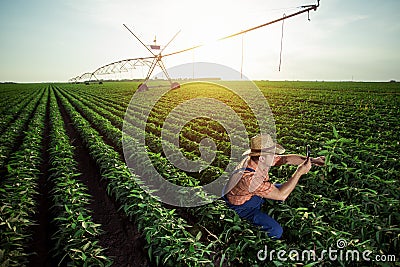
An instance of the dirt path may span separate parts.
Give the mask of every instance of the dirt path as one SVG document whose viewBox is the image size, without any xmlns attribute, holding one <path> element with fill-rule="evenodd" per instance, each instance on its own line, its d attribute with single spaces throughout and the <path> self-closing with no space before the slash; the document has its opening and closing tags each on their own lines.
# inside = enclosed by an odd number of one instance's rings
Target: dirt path
<svg viewBox="0 0 400 267">
<path fill-rule="evenodd" d="M 144 249 L 146 242 L 134 225 L 123 213 L 118 211 L 119 205 L 106 194 L 106 182 L 101 180 L 101 175 L 95 162 L 90 156 L 88 151 L 78 133 L 73 126 L 71 120 L 59 100 L 58 102 L 68 135 L 75 149 L 75 159 L 78 163 L 78 171 L 83 174 L 80 177 L 82 181 L 89 189 L 88 193 L 93 197 L 89 207 L 93 212 L 92 216 L 95 223 L 100 223 L 105 233 L 100 236 L 100 243 L 103 247 L 107 248 L 106 255 L 114 259 L 114 266 L 134 267 L 149 266 L 149 261 L 147 253 Z"/>
</svg>

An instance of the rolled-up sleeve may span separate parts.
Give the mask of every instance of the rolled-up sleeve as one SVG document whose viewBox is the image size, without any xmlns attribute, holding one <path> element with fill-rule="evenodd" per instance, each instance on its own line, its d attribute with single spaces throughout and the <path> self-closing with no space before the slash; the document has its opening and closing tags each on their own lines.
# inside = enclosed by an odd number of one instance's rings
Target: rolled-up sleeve
<svg viewBox="0 0 400 267">
<path fill-rule="evenodd" d="M 266 180 L 260 184 L 260 186 L 254 192 L 255 195 L 265 198 L 273 189 L 273 185 L 270 181 Z"/>
</svg>

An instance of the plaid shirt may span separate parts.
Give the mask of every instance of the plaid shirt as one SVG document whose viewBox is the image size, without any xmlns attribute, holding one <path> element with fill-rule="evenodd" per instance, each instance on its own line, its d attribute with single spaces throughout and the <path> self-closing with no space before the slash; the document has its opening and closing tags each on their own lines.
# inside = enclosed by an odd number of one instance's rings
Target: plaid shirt
<svg viewBox="0 0 400 267">
<path fill-rule="evenodd" d="M 227 198 L 230 204 L 235 205 L 241 205 L 248 201 L 254 195 L 261 196 L 259 197 L 267 198 L 267 195 L 272 191 L 274 186 L 269 180 L 268 173 L 265 173 L 262 178 L 258 184 L 259 184 L 255 190 L 249 190 L 252 184 L 253 178 L 258 175 L 254 171 L 246 170 L 239 181 L 232 189 L 232 190 L 227 193 Z M 274 161 L 272 165 L 274 165 L 279 161 L 281 157 L 277 155 L 275 155 Z"/>
</svg>

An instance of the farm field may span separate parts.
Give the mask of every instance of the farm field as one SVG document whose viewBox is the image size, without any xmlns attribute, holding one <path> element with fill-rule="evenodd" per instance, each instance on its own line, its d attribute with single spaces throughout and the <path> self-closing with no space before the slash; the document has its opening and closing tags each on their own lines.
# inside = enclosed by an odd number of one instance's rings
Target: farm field
<svg viewBox="0 0 400 267">
<path fill-rule="evenodd" d="M 189 159 L 198 159 L 201 155 L 199 145 L 205 137 L 215 141 L 217 152 L 211 166 L 199 172 L 184 172 L 170 163 L 164 154 L 161 135 L 163 124 L 170 112 L 181 103 L 200 96 L 217 99 L 231 107 L 243 122 L 250 137 L 259 132 L 257 123 L 245 102 L 226 89 L 194 84 L 188 84 L 163 96 L 156 104 L 147 119 L 141 112 L 150 104 L 145 102 L 129 108 L 133 117 L 142 119 L 131 125 L 134 132 L 138 125 L 143 125 L 149 161 L 142 161 L 139 152 L 133 158 L 144 167 L 132 174 L 125 163 L 122 133 L 127 108 L 138 84 L 134 82 L 106 82 L 102 84 L 0 84 L 0 177 L 0 266 L 267 266 L 290 266 L 294 264 L 334 266 L 349 264 L 363 266 L 371 264 L 360 259 L 352 261 L 340 258 L 332 262 L 328 257 L 304 260 L 298 258 L 282 260 L 275 254 L 274 258 L 259 259 L 260 250 L 313 251 L 319 256 L 321 251 L 331 248 L 338 249 L 338 241 L 345 242 L 341 250 L 371 251 L 370 258 L 376 260 L 375 256 L 386 256 L 387 262 L 373 262 L 382 266 L 399 266 L 400 236 L 400 83 L 332 82 L 280 82 L 256 81 L 257 85 L 266 98 L 274 117 L 278 142 L 285 147 L 288 154 L 304 154 L 307 143 L 312 147 L 312 157 L 326 156 L 326 166 L 322 168 L 313 167 L 301 180 L 289 198 L 283 203 L 267 200 L 262 209 L 283 225 L 284 232 L 282 240 L 272 240 L 263 232 L 241 219 L 220 200 L 198 207 L 182 208 L 164 204 L 147 194 L 139 185 L 134 176 L 145 177 L 148 163 L 156 167 L 157 172 L 174 184 L 192 186 L 207 184 L 219 177 L 229 163 L 230 150 L 237 149 L 229 143 L 229 135 L 219 123 L 203 117 L 192 120 L 179 132 L 180 151 Z M 296 166 L 273 167 L 269 175 L 274 182 L 280 183 L 288 179 L 295 170 Z M 210 108 L 210 113 L 219 111 L 203 105 L 199 110 Z"/>
</svg>

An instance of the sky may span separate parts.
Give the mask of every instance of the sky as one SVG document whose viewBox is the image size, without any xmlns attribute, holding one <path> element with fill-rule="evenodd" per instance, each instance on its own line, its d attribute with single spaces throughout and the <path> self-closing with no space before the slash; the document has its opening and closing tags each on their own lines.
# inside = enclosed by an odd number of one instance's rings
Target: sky
<svg viewBox="0 0 400 267">
<path fill-rule="evenodd" d="M 122 25 L 126 24 L 145 44 L 151 44 L 156 35 L 157 44 L 164 45 L 180 30 L 177 36 L 163 52 L 168 53 L 200 44 L 205 44 L 201 48 L 162 59 L 168 68 L 193 62 L 207 62 L 221 64 L 240 71 L 253 80 L 300 80 L 379 81 L 400 80 L 400 22 L 398 18 L 400 0 L 321 0 L 319 10 L 310 12 L 310 22 L 304 14 L 285 20 L 283 27 L 282 66 L 279 72 L 282 26 L 281 22 L 252 31 L 237 37 L 215 42 L 219 38 L 250 28 L 298 11 L 300 5 L 315 4 L 317 0 L 253 0 L 249 1 L 227 0 L 186 1 L 182 0 L 112 0 L 0 0 L 0 81 L 33 82 L 66 81 L 85 72 L 92 72 L 99 67 L 115 61 L 130 58 L 149 56 L 150 54 Z M 142 68 L 136 75 L 143 79 L 147 70 Z"/>
</svg>

